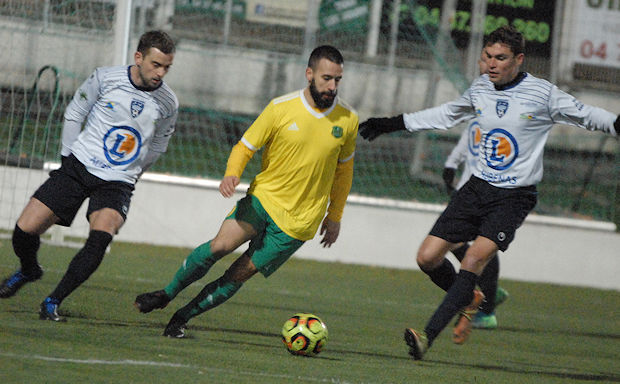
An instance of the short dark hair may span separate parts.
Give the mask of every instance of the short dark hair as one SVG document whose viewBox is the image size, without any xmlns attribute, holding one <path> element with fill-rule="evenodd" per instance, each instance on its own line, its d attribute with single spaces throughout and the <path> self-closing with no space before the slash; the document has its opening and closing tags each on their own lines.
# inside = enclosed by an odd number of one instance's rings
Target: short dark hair
<svg viewBox="0 0 620 384">
<path fill-rule="evenodd" d="M 176 50 L 175 43 L 171 37 L 165 32 L 160 30 L 155 30 L 146 32 L 141 36 L 138 44 L 137 51 L 142 53 L 145 56 L 150 48 L 156 48 L 165 54 L 173 54 Z"/>
<path fill-rule="evenodd" d="M 485 38 L 484 45 L 485 47 L 497 43 L 499 43 L 507 45 L 515 55 L 525 52 L 525 41 L 523 35 L 512 26 L 503 26 L 498 28 L 492 32 Z"/>
<path fill-rule="evenodd" d="M 328 45 L 324 45 L 316 48 L 311 52 L 308 62 L 308 67 L 314 69 L 320 60 L 324 58 L 334 63 L 342 65 L 344 62 L 343 56 L 341 54 L 335 47 Z"/>
</svg>

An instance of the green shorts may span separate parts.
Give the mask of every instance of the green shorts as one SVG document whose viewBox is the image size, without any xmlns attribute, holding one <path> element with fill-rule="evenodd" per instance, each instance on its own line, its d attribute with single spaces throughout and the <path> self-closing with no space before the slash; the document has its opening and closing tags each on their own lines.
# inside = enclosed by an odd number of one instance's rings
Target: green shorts
<svg viewBox="0 0 620 384">
<path fill-rule="evenodd" d="M 246 222 L 252 225 L 258 233 L 250 242 L 248 251 L 246 253 L 251 259 L 256 268 L 267 278 L 274 272 L 298 250 L 305 242 L 294 238 L 281 230 L 272 219 L 262 206 L 258 198 L 251 195 L 247 195 L 238 201 L 236 206 L 225 219 L 234 219 Z"/>
</svg>

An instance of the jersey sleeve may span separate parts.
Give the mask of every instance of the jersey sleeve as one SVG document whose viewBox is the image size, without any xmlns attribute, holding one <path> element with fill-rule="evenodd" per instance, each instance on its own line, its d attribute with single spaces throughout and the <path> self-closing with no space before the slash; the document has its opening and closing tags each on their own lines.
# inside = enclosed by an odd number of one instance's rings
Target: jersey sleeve
<svg viewBox="0 0 620 384">
<path fill-rule="evenodd" d="M 162 153 L 166 152 L 169 141 L 172 135 L 175 131 L 175 127 L 176 121 L 178 117 L 178 102 L 175 102 L 174 108 L 170 115 L 163 118 L 157 121 L 155 126 L 155 130 L 151 145 L 151 150 L 157 152 Z"/>
<path fill-rule="evenodd" d="M 79 87 L 65 111 L 62 134 L 62 143 L 61 156 L 67 156 L 71 154 L 71 147 L 79 135 L 83 124 L 100 94 L 100 88 L 99 73 L 96 69 L 87 80 L 83 83 Z"/>
<path fill-rule="evenodd" d="M 560 90 L 557 86 L 553 86 L 550 91 L 549 106 L 550 113 L 554 123 L 574 125 L 592 131 L 599 130 L 610 134 L 616 136 L 614 125 L 617 115 L 601 108 L 585 104 L 581 102 L 573 96 Z"/>
<path fill-rule="evenodd" d="M 81 124 L 83 123 L 101 94 L 101 86 L 99 69 L 96 69 L 86 81 L 82 83 L 75 93 L 71 101 L 65 110 L 64 119 L 77 122 Z"/>
<path fill-rule="evenodd" d="M 263 147 L 271 138 L 273 134 L 279 118 L 278 115 L 277 108 L 272 100 L 261 113 L 249 128 L 245 132 L 241 140 L 248 148 L 254 152 Z"/>
<path fill-rule="evenodd" d="M 472 119 L 476 117 L 474 108 L 471 101 L 470 90 L 469 88 L 461 97 L 455 100 L 436 107 L 426 109 L 416 112 L 403 114 L 403 119 L 407 130 L 412 132 L 422 130 L 440 129 L 445 130 L 453 127 L 462 122 Z"/>
<path fill-rule="evenodd" d="M 352 117 L 351 126 L 352 128 L 348 130 L 347 138 L 340 152 L 339 157 L 339 161 L 340 163 L 348 161 L 352 159 L 354 155 L 356 146 L 356 140 L 358 133 L 359 120 L 356 114 L 353 119 Z"/>
<path fill-rule="evenodd" d="M 468 137 L 469 129 L 465 129 L 462 133 L 457 144 L 452 150 L 450 154 L 447 158 L 444 167 L 449 168 L 457 169 L 467 158 L 468 144 Z"/>
</svg>

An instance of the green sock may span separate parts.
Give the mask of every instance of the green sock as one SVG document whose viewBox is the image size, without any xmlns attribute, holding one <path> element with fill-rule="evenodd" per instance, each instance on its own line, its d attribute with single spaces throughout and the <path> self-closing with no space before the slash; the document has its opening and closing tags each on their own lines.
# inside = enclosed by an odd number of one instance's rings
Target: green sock
<svg viewBox="0 0 620 384">
<path fill-rule="evenodd" d="M 240 289 L 243 284 L 242 282 L 228 281 L 224 275 L 218 279 L 210 283 L 189 303 L 184 307 L 177 311 L 175 315 L 179 316 L 183 319 L 188 320 L 223 303 L 235 294 Z"/>
<path fill-rule="evenodd" d="M 210 245 L 211 241 L 210 241 L 199 246 L 193 250 L 176 273 L 172 281 L 163 289 L 171 300 L 180 292 L 189 285 L 195 281 L 203 277 L 209 270 L 216 261 L 212 256 Z"/>
</svg>

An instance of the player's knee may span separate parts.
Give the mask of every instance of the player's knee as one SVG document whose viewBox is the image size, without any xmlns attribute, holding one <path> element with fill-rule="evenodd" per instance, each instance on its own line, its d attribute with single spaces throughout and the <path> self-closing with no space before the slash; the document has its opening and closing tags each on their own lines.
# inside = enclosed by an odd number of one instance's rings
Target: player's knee
<svg viewBox="0 0 620 384">
<path fill-rule="evenodd" d="M 421 247 L 418 251 L 416 259 L 418 266 L 423 270 L 427 271 L 432 270 L 438 267 L 441 263 L 443 259 L 442 255 L 437 253 L 426 247 Z"/>
<path fill-rule="evenodd" d="M 235 248 L 232 242 L 225 238 L 217 237 L 212 239 L 210 244 L 211 252 L 214 256 L 219 257 L 224 256 L 233 251 Z"/>
<path fill-rule="evenodd" d="M 97 255 L 102 255 L 106 252 L 107 247 L 112 241 L 113 237 L 110 233 L 103 231 L 95 230 L 91 230 L 87 239 L 84 245 L 83 249 L 90 254 Z"/>
</svg>

